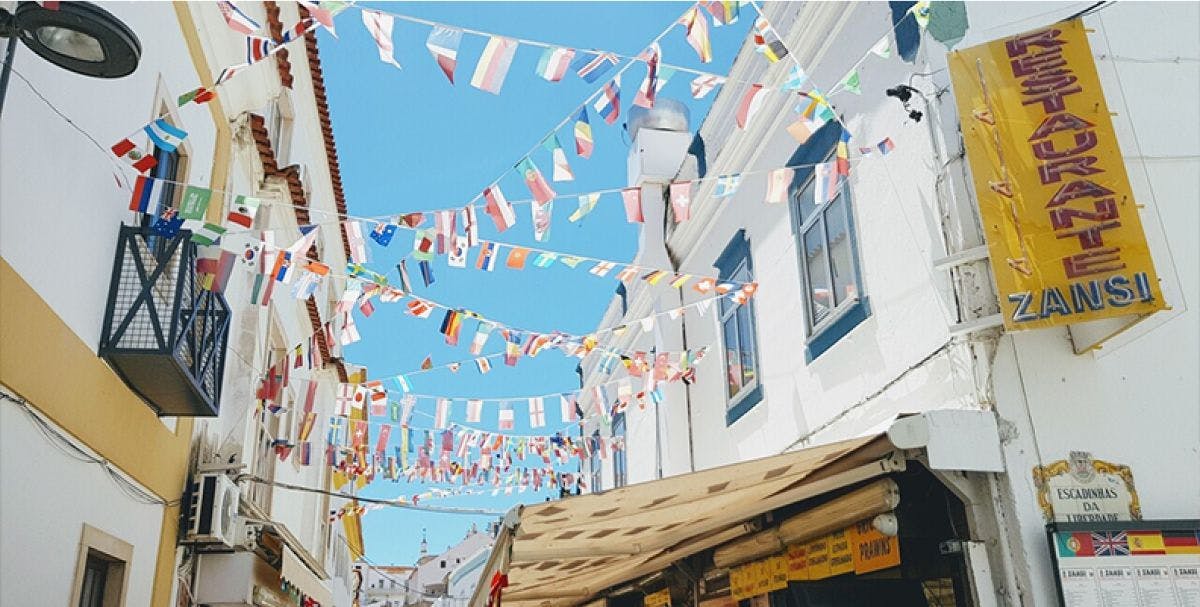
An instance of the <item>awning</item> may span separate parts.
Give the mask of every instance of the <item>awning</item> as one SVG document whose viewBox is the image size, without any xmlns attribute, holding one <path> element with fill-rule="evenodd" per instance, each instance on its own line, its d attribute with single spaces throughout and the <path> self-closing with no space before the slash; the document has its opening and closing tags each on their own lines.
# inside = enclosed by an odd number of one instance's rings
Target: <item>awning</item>
<svg viewBox="0 0 1200 607">
<path fill-rule="evenodd" d="M 302 594 L 318 602 L 323 607 L 332 607 L 333 603 L 332 593 L 318 577 L 304 563 L 293 551 L 290 547 L 284 545 L 281 577 L 293 586 Z"/>
<path fill-rule="evenodd" d="M 520 507 L 508 516 L 470 605 L 477 606 L 486 603 L 489 583 L 495 571 L 507 572 L 509 584 L 502 594 L 505 607 L 573 605 L 583 603 L 605 589 L 657 572 L 678 560 L 753 532 L 747 521 L 769 511 L 903 468 L 903 462 L 892 457 L 896 447 L 881 434 L 620 488 L 610 491 Z"/>
</svg>

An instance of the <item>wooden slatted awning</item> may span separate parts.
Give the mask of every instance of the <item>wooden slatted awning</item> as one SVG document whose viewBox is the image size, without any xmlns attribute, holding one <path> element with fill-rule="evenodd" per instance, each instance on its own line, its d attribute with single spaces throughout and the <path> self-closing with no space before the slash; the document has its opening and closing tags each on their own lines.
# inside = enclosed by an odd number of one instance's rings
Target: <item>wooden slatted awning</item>
<svg viewBox="0 0 1200 607">
<path fill-rule="evenodd" d="M 505 607 L 561 606 L 581 604 L 607 589 L 663 569 L 675 561 L 752 532 L 746 522 L 766 512 L 896 470 L 891 455 L 895 449 L 884 435 L 876 435 L 620 488 L 610 491 L 521 507 L 507 522 L 511 526 L 500 535 L 471 605 L 484 605 L 490 581 L 495 571 L 507 572 L 509 585 L 502 595 Z"/>
</svg>

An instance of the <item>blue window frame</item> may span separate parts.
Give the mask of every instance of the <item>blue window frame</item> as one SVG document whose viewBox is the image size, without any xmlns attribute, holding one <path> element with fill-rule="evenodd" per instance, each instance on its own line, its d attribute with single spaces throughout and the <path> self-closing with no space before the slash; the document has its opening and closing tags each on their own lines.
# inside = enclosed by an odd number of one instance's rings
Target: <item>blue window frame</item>
<svg viewBox="0 0 1200 607">
<path fill-rule="evenodd" d="M 721 325 L 724 360 L 727 403 L 726 412 L 726 422 L 729 426 L 762 400 L 762 392 L 759 380 L 759 364 L 753 299 L 739 306 L 726 297 L 719 300 L 718 319 Z M 714 264 L 723 280 L 740 283 L 753 281 L 753 269 L 750 245 L 744 230 L 740 230 L 730 242 Z"/>
<path fill-rule="evenodd" d="M 831 161 L 841 133 L 841 125 L 831 121 L 816 132 L 791 158 L 789 165 L 810 165 L 796 170 L 789 192 L 793 229 L 797 242 L 807 334 L 806 359 L 810 362 L 819 356 L 870 315 L 869 303 L 864 293 L 854 224 L 850 189 L 845 180 L 840 180 L 832 201 L 818 203 L 814 200 L 815 182 L 813 164 Z"/>
<path fill-rule="evenodd" d="M 589 458 L 591 489 L 592 493 L 598 493 L 603 490 L 602 483 L 602 460 L 597 450 L 592 452 Z M 598 449 L 600 434 L 599 428 L 592 433 L 593 445 Z"/>
<path fill-rule="evenodd" d="M 627 485 L 627 468 L 626 455 L 623 448 L 619 449 L 613 445 L 609 445 L 612 447 L 613 466 L 614 476 L 613 487 L 618 488 Z M 615 438 L 618 437 L 625 437 L 626 433 L 626 416 L 624 412 L 616 414 L 613 418 L 611 436 Z"/>
</svg>

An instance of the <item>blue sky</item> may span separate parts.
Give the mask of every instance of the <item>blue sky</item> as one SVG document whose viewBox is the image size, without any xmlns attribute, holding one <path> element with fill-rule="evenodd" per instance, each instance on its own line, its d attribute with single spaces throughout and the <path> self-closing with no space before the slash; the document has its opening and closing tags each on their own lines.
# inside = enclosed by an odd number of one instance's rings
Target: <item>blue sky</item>
<svg viewBox="0 0 1200 607">
<path fill-rule="evenodd" d="M 424 46 L 430 27 L 396 20 L 394 32 L 395 55 L 403 70 L 382 63 L 356 9 L 337 17 L 337 39 L 321 31 L 320 47 L 349 210 L 355 216 L 374 216 L 462 206 L 508 168 L 602 83 L 589 84 L 570 73 L 561 83 L 548 83 L 533 73 L 541 48 L 520 47 L 499 97 L 471 88 L 470 77 L 487 39 L 466 34 L 459 49 L 455 86 L 450 85 Z M 416 2 L 394 3 L 367 2 L 367 6 L 468 28 L 583 49 L 596 48 L 633 56 L 687 8 L 687 3 L 661 2 L 434 3 Z M 573 270 L 557 265 L 544 269 L 476 271 L 472 250 L 467 269 L 448 268 L 443 257 L 434 261 L 435 284 L 423 289 L 414 262 L 409 261 L 418 294 L 529 330 L 585 333 L 595 327 L 618 282 L 589 275 L 586 263 Z M 373 317 L 357 320 L 363 340 L 347 349 L 347 360 L 368 366 L 372 378 L 415 370 L 428 354 L 436 364 L 466 359 L 474 322 L 465 323 L 459 347 L 447 347 L 439 331 L 441 312 L 424 321 L 404 315 L 402 304 L 379 304 Z M 577 389 L 576 360 L 550 350 L 513 368 L 496 361 L 491 374 L 479 375 L 469 363 L 456 374 L 445 370 L 412 376 L 414 393 L 463 397 L 516 399 Z M 375 563 L 409 564 L 415 561 L 422 529 L 427 529 L 431 550 L 436 552 L 461 539 L 473 522 L 483 527 L 493 518 L 387 508 L 369 512 L 364 519 L 368 557 Z M 638 232 L 625 219 L 619 196 L 610 194 L 580 223 L 567 222 L 577 205 L 575 198 L 556 199 L 550 240 L 538 245 L 545 249 L 615 260 L 632 260 Z M 590 160 L 576 157 L 570 123 L 559 135 L 576 179 L 552 184 L 560 195 L 624 186 L 628 140 L 622 125 L 646 68 L 638 65 L 623 76 L 621 120 L 609 127 L 589 108 L 596 149 Z M 726 73 L 750 26 L 751 7 L 744 7 L 738 24 L 711 30 L 715 60 L 703 66 L 677 26 L 662 42 L 663 62 Z M 493 496 L 488 494 L 447 498 L 430 505 L 505 510 L 520 502 L 542 501 L 550 492 Z M 482 213 L 482 239 L 534 245 L 528 205 L 517 205 L 518 225 L 500 236 Z M 411 250 L 412 234 L 401 230 L 387 249 L 370 242 L 373 269 L 386 271 Z M 692 101 L 688 88 L 692 75 L 678 72 L 660 95 L 686 101 L 691 106 L 693 133 L 715 94 L 700 102 Z M 386 499 L 420 493 L 429 487 L 378 479 L 363 494 Z M 530 197 L 520 178 L 512 173 L 500 183 L 510 201 Z M 419 403 L 412 426 L 432 428 L 433 402 Z M 562 428 L 556 399 L 546 401 L 547 431 Z M 516 432 L 529 432 L 525 401 L 515 404 Z M 496 404 L 486 405 L 481 426 L 497 430 Z M 548 153 L 539 149 L 532 157 L 548 178 L 552 167 Z M 486 352 L 499 352 L 500 338 L 494 334 Z M 451 419 L 464 420 L 461 402 Z"/>
</svg>

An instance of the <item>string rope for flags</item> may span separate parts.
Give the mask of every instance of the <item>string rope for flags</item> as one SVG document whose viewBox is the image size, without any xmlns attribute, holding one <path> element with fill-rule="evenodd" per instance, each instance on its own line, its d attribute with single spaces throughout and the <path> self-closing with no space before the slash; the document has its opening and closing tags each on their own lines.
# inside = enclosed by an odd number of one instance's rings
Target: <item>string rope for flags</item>
<svg viewBox="0 0 1200 607">
<path fill-rule="evenodd" d="M 435 506 L 422 506 L 379 498 L 371 498 L 347 493 L 297 485 L 278 481 L 264 479 L 254 475 L 245 474 L 235 477 L 236 482 L 247 482 L 264 485 L 295 491 L 312 493 L 358 501 L 366 503 L 411 510 L 450 514 L 501 516 L 504 512 L 485 509 L 443 507 Z"/>
</svg>

